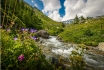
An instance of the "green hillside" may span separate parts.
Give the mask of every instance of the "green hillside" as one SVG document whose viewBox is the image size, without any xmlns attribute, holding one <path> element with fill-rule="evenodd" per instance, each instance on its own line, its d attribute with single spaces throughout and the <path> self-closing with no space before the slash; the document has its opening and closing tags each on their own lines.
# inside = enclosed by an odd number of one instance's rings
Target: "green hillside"
<svg viewBox="0 0 104 70">
<path fill-rule="evenodd" d="M 35 7 L 33 9 L 36 15 L 41 19 L 43 23 L 42 27 L 44 27 L 42 28 L 46 30 L 52 35 L 56 35 L 63 31 L 63 24 L 59 22 L 57 22 L 51 19 L 45 15 L 39 10 Z"/>
<path fill-rule="evenodd" d="M 74 43 L 80 43 L 92 46 L 97 46 L 99 42 L 104 42 L 104 16 L 100 16 L 100 17 L 89 19 L 87 20 L 86 18 L 86 21 L 82 23 L 72 24 L 67 25 L 64 29 L 64 32 L 60 33 L 59 35 L 62 39 L 63 40 L 66 42 L 67 42 L 71 43 L 69 42 Z"/>
<path fill-rule="evenodd" d="M 33 9 L 36 15 L 42 20 L 43 24 L 42 25 L 43 29 L 47 30 L 51 35 L 56 35 L 63 31 L 63 27 L 62 29 L 63 25 L 63 24 L 59 22 L 57 22 L 51 19 L 45 15 L 39 10 L 35 7 Z"/>
<path fill-rule="evenodd" d="M 18 1 L 20 0 L 13 1 L 15 0 L 4 0 L 0 2 L 2 3 L 1 7 L 1 17 L 2 23 L 0 24 L 4 27 L 2 28 L 12 28 L 16 29 L 25 28 L 34 28 L 38 30 L 43 29 L 47 30 L 51 35 L 56 35 L 62 31 L 62 23 L 61 23 L 54 21 L 45 15 L 35 7 L 34 8 L 22 0 Z"/>
</svg>

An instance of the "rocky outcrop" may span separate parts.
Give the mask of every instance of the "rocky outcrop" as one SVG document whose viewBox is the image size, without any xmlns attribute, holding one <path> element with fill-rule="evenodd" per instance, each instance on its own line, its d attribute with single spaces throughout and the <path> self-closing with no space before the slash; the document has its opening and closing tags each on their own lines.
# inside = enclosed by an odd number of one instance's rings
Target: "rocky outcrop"
<svg viewBox="0 0 104 70">
<path fill-rule="evenodd" d="M 43 38 L 48 39 L 49 37 L 49 33 L 45 30 L 39 30 L 37 33 L 37 35 Z"/>
<path fill-rule="evenodd" d="M 102 43 L 99 43 L 98 47 L 100 51 L 101 50 L 104 51 L 104 42 L 100 42 Z"/>
</svg>

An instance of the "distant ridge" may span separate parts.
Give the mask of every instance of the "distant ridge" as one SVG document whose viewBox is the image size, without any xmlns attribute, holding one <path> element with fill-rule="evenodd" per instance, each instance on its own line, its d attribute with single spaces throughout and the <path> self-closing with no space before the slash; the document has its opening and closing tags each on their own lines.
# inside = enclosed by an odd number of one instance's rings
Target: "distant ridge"
<svg viewBox="0 0 104 70">
<path fill-rule="evenodd" d="M 68 19 L 70 20 L 62 21 L 62 23 L 67 24 L 69 24 L 73 22 L 75 20 L 73 19 Z"/>
</svg>

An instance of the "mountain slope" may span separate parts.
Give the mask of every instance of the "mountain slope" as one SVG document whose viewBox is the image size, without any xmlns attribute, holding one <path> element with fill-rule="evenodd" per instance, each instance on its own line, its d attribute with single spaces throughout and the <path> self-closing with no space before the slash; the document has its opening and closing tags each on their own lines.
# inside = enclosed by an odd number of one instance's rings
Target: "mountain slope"
<svg viewBox="0 0 104 70">
<path fill-rule="evenodd" d="M 36 16 L 38 16 L 39 20 L 40 18 L 43 24 L 42 25 L 43 29 L 47 30 L 51 35 L 56 35 L 63 31 L 63 24 L 61 22 L 57 22 L 51 19 L 47 16 L 43 14 L 40 10 L 35 7 L 34 8 L 29 5 L 27 2 L 26 5 L 32 9 L 34 10 L 32 11 L 34 11 Z"/>
<path fill-rule="evenodd" d="M 59 34 L 59 35 L 62 39 L 63 40 L 66 42 L 79 43 L 80 43 L 92 46 L 97 46 L 99 42 L 104 42 L 104 16 L 102 16 L 98 18 L 94 18 L 92 19 L 86 20 L 86 22 L 79 24 L 70 24 L 63 30 L 65 31 Z"/>
<path fill-rule="evenodd" d="M 12 28 L 16 29 L 21 28 L 34 28 L 38 30 L 43 29 L 47 30 L 51 35 L 56 35 L 62 31 L 62 23 L 61 23 L 54 21 L 45 15 L 35 7 L 34 8 L 27 3 L 22 0 L 15 0 L 17 1 L 11 0 L 2 0 L 1 3 L 1 12 L 2 10 L 1 15 L 2 24 L 0 24 L 4 27 L 2 28 Z"/>
</svg>

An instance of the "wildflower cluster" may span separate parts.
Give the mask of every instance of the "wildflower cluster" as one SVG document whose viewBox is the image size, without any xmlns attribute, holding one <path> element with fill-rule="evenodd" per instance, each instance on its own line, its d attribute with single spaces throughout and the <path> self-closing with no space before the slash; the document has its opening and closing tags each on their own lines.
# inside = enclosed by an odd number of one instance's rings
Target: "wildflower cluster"
<svg viewBox="0 0 104 70">
<path fill-rule="evenodd" d="M 1 65 L 3 66 L 1 66 L 3 70 L 12 70 L 10 69 L 17 70 L 43 70 L 41 69 L 47 70 L 53 70 L 51 65 L 46 61 L 45 57 L 42 56 L 44 56 L 40 49 L 37 47 L 36 43 L 33 42 L 39 40 L 38 36 L 36 34 L 37 30 L 36 29 L 22 28 L 20 30 L 16 30 L 18 32 L 14 33 L 12 32 L 15 30 L 8 29 L 2 31 L 2 37 L 1 35 L 2 39 L 1 37 L 2 41 L 2 50 L 3 48 L 1 55 L 2 55 L 1 60 Z M 40 68 L 39 66 L 40 64 Z M 40 69 L 38 69 L 39 67 Z"/>
<path fill-rule="evenodd" d="M 30 32 L 33 33 L 37 32 L 37 30 L 35 29 L 30 29 Z"/>
<path fill-rule="evenodd" d="M 27 32 L 30 31 L 28 32 L 33 33 L 37 32 L 37 30 L 36 29 L 32 29 L 31 27 L 31 29 L 27 28 L 21 28 L 22 33 L 23 32 Z"/>
</svg>

